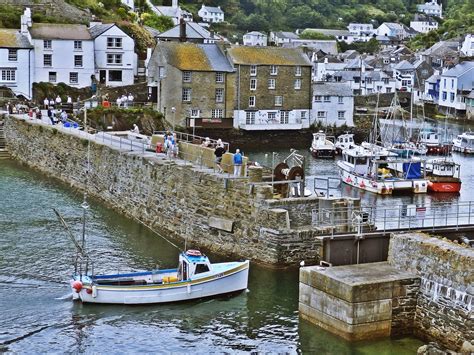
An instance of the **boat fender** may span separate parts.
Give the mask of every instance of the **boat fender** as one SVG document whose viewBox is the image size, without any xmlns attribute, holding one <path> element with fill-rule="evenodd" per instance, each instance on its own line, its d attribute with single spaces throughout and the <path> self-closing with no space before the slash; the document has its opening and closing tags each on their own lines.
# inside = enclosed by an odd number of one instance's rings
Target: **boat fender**
<svg viewBox="0 0 474 355">
<path fill-rule="evenodd" d="M 73 282 L 72 282 L 71 286 L 77 294 L 78 293 L 81 291 L 81 290 L 83 286 L 82 282 L 81 282 L 77 280 Z"/>
<path fill-rule="evenodd" d="M 92 286 L 92 297 L 95 298 L 97 297 L 98 290 L 97 292 L 97 286 L 93 285 L 95 286 Z"/>
</svg>

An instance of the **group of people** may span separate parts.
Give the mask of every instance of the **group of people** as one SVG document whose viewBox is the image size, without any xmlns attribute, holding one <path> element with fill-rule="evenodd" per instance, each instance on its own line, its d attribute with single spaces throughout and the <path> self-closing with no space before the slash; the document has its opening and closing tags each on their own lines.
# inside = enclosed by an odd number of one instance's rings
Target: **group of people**
<svg viewBox="0 0 474 355">
<path fill-rule="evenodd" d="M 215 160 L 219 173 L 225 172 L 222 167 L 222 162 L 223 156 L 226 152 L 226 148 L 221 139 L 217 139 L 216 146 L 214 150 Z M 236 149 L 236 151 L 233 156 L 233 163 L 234 169 L 233 174 L 236 176 L 241 176 L 243 160 L 243 157 L 240 151 L 240 149 Z M 201 146 L 207 147 L 211 147 L 211 143 L 209 138 L 206 138 Z"/>
<path fill-rule="evenodd" d="M 118 107 L 122 107 L 127 108 L 130 106 L 133 106 L 134 97 L 130 92 L 128 95 L 122 94 L 124 95 L 120 96 L 116 99 L 116 103 Z"/>
<path fill-rule="evenodd" d="M 47 115 L 50 120 L 52 125 L 58 124 L 60 121 L 63 125 L 64 124 L 66 123 L 68 119 L 68 115 L 66 111 L 64 110 L 49 107 L 47 110 Z M 37 114 L 37 118 L 42 118 L 40 117 L 39 117 Z"/>
<path fill-rule="evenodd" d="M 62 97 L 61 99 L 60 95 L 57 95 L 55 99 L 49 99 L 46 97 L 43 101 L 44 109 L 49 110 L 47 109 L 58 108 L 62 105 Z M 67 104 L 72 104 L 72 99 L 68 94 L 66 101 Z"/>
<path fill-rule="evenodd" d="M 176 133 L 171 134 L 168 130 L 164 136 L 164 143 L 163 147 L 166 154 L 168 158 L 174 158 L 178 157 L 179 149 L 178 147 Z"/>
</svg>

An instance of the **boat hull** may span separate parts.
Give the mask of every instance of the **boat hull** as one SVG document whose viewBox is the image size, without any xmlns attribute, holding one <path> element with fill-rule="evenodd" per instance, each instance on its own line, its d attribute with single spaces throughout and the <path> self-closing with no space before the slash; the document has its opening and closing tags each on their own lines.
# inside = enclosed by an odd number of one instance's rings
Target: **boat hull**
<svg viewBox="0 0 474 355">
<path fill-rule="evenodd" d="M 80 292 L 76 292 L 73 287 L 73 297 L 85 303 L 120 304 L 147 304 L 166 303 L 184 301 L 238 292 L 247 289 L 249 268 L 249 262 L 245 261 L 235 268 L 219 274 L 212 275 L 198 279 L 181 282 L 174 282 L 167 284 L 155 284 L 135 286 L 111 286 L 93 285 L 85 286 Z"/>
<path fill-rule="evenodd" d="M 428 191 L 432 192 L 449 193 L 459 193 L 461 188 L 461 182 L 446 182 L 438 181 L 432 182 L 434 181 L 429 181 L 428 184 Z"/>
<path fill-rule="evenodd" d="M 464 147 L 462 147 L 454 145 L 453 146 L 452 150 L 455 152 L 458 152 L 466 154 L 474 154 L 474 148 Z"/>
<path fill-rule="evenodd" d="M 311 148 L 310 150 L 313 157 L 318 158 L 332 159 L 335 157 L 336 151 L 335 149 L 315 149 Z"/>
</svg>

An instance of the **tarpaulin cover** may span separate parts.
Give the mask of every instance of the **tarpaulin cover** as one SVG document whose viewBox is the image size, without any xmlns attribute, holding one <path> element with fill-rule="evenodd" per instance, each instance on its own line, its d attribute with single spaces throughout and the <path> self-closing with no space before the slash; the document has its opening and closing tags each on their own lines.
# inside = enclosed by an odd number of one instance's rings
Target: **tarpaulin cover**
<svg viewBox="0 0 474 355">
<path fill-rule="evenodd" d="M 422 174 L 421 173 L 421 164 L 422 163 L 419 162 L 415 163 L 403 163 L 403 172 L 406 178 L 409 179 L 414 179 L 421 178 Z"/>
</svg>

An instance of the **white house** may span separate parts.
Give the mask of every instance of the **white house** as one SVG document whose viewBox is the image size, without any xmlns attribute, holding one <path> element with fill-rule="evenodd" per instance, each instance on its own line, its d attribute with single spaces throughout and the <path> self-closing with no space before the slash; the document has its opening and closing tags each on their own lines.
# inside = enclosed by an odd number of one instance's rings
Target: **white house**
<svg viewBox="0 0 474 355">
<path fill-rule="evenodd" d="M 94 51 L 94 43 L 86 25 L 70 24 L 58 24 L 40 23 L 32 25 L 29 30 L 34 48 L 35 56 L 34 73 L 34 82 L 66 83 L 71 86 L 84 87 L 91 85 L 91 77 L 95 74 Z"/>
<path fill-rule="evenodd" d="M 376 33 L 377 36 L 381 36 L 394 37 L 403 40 L 407 38 L 415 35 L 415 33 L 406 26 L 402 24 L 398 23 L 388 22 L 384 22 L 377 28 Z"/>
<path fill-rule="evenodd" d="M 439 29 L 438 28 L 438 22 L 431 17 L 429 16 L 420 15 L 416 14 L 414 20 L 410 22 L 410 27 L 416 31 L 422 33 L 427 33 L 433 30 Z"/>
<path fill-rule="evenodd" d="M 149 5 L 153 12 L 160 16 L 166 16 L 171 18 L 175 26 L 180 23 L 181 17 L 185 21 L 193 21 L 192 14 L 182 9 L 178 4 L 178 0 L 172 0 L 172 6 L 156 6 L 152 4 L 150 0 L 147 0 L 147 4 Z"/>
<path fill-rule="evenodd" d="M 442 18 L 442 4 L 438 4 L 436 0 L 431 0 L 431 1 L 421 4 L 417 5 L 417 8 L 418 12 L 424 13 L 428 15 L 435 16 Z"/>
<path fill-rule="evenodd" d="M 250 46 L 266 46 L 267 44 L 267 39 L 268 39 L 267 35 L 257 31 L 253 31 L 247 33 L 243 35 L 243 45 Z"/>
<path fill-rule="evenodd" d="M 474 35 L 470 34 L 467 34 L 462 44 L 460 51 L 462 55 L 469 57 L 473 57 L 474 55 Z"/>
<path fill-rule="evenodd" d="M 396 80 L 396 89 L 402 91 L 406 91 L 410 92 L 412 91 L 415 79 L 415 67 L 411 63 L 406 60 L 404 60 L 396 64 L 393 68 L 393 75 Z"/>
<path fill-rule="evenodd" d="M 132 85 L 134 82 L 134 76 L 137 75 L 137 56 L 134 50 L 135 45 L 134 40 L 114 24 L 104 24 L 92 23 L 89 31 L 94 42 L 95 70 L 95 74 L 100 83 L 112 86 Z"/>
<path fill-rule="evenodd" d="M 33 48 L 26 34 L 22 34 L 20 30 L 14 29 L 2 29 L 0 31 L 0 86 L 5 86 L 12 90 L 15 95 L 22 95 L 29 99 L 32 97 L 32 85 L 34 78 L 34 53 Z"/>
<path fill-rule="evenodd" d="M 205 6 L 203 3 L 202 6 L 200 10 L 198 11 L 198 15 L 201 17 L 204 22 L 215 23 L 219 23 L 224 21 L 224 12 L 221 10 L 220 6 L 215 7 Z"/>
<path fill-rule="evenodd" d="M 311 123 L 319 122 L 326 126 L 330 126 L 335 125 L 339 127 L 343 125 L 354 126 L 353 118 L 354 104 L 354 99 L 352 89 L 347 83 L 325 82 L 317 82 L 313 84 L 313 95 L 311 113 Z"/>
<path fill-rule="evenodd" d="M 350 23 L 347 27 L 349 31 L 349 32 L 352 36 L 353 41 L 358 42 L 367 42 L 372 38 L 374 38 L 375 30 L 373 27 L 373 24 L 361 23 Z"/>
<path fill-rule="evenodd" d="M 275 32 L 271 31 L 273 32 L 270 32 L 269 43 L 276 46 L 282 46 L 283 44 L 292 42 L 292 40 L 299 39 L 298 35 L 292 32 L 279 31 Z"/>
<path fill-rule="evenodd" d="M 441 108 L 450 113 L 454 113 L 458 111 L 466 111 L 466 104 L 465 99 L 468 93 L 470 93 L 474 88 L 474 61 L 464 62 L 458 64 L 454 67 L 441 74 L 439 86 L 440 94 L 438 103 Z"/>
</svg>

